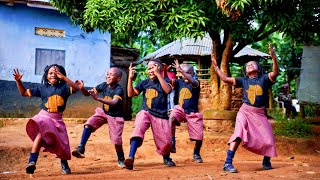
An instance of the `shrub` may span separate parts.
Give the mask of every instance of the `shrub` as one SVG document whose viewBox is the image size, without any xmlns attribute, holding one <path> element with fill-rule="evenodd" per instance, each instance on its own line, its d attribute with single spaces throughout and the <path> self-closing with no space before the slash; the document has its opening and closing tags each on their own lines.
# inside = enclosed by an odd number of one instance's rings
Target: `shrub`
<svg viewBox="0 0 320 180">
<path fill-rule="evenodd" d="M 134 87 L 138 84 L 143 80 L 148 78 L 146 67 L 140 64 L 135 67 L 136 72 L 135 73 L 135 78 L 133 82 L 133 87 Z M 139 111 L 141 110 L 143 102 L 143 98 L 141 93 L 139 96 L 136 96 L 132 98 L 132 117 L 134 118 Z"/>
<path fill-rule="evenodd" d="M 271 116 L 275 119 L 276 123 L 274 130 L 274 132 L 276 135 L 280 135 L 288 137 L 301 137 L 299 138 L 309 137 L 315 134 L 313 132 L 312 130 L 312 126 L 309 121 L 304 120 L 300 117 L 294 118 L 296 119 L 284 118 L 283 119 L 282 114 L 280 111 L 274 110 L 271 112 Z"/>
</svg>

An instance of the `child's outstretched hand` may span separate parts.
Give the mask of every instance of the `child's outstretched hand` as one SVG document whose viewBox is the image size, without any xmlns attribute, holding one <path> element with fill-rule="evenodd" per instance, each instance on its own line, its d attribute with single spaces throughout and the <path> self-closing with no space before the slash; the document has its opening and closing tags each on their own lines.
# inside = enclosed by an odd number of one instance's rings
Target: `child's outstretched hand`
<svg viewBox="0 0 320 180">
<path fill-rule="evenodd" d="M 269 47 L 268 47 L 269 49 L 269 53 L 272 59 L 276 58 L 275 52 L 273 47 L 271 43 L 269 43 Z"/>
<path fill-rule="evenodd" d="M 80 80 L 76 80 L 75 83 L 78 85 L 79 89 L 83 89 L 84 88 L 84 84 L 83 80 L 79 81 Z"/>
<path fill-rule="evenodd" d="M 130 63 L 128 77 L 129 79 L 133 79 L 134 77 L 134 75 L 135 71 L 133 66 L 132 68 L 132 63 Z"/>
<path fill-rule="evenodd" d="M 182 70 L 179 63 L 177 59 L 175 59 L 173 64 L 172 65 L 178 72 L 182 72 Z"/>
<path fill-rule="evenodd" d="M 24 74 L 20 74 L 18 69 L 16 69 L 18 68 L 14 69 L 14 71 L 13 75 L 15 80 L 17 81 L 21 80 L 21 79 L 23 75 Z"/>
<path fill-rule="evenodd" d="M 98 102 L 99 100 L 99 98 L 96 94 L 92 93 L 91 95 L 93 99 L 97 100 Z"/>
</svg>

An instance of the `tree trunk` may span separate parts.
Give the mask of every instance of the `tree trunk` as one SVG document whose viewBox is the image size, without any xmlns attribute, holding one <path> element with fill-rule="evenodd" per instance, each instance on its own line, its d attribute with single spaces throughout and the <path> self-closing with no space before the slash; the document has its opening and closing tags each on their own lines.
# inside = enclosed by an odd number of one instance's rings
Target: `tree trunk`
<svg viewBox="0 0 320 180">
<path fill-rule="evenodd" d="M 232 97 L 231 85 L 228 84 L 220 80 L 215 71 L 213 64 L 211 64 L 210 72 L 211 78 L 211 85 L 212 89 L 210 97 L 213 111 L 214 110 L 230 110 L 231 106 L 231 95 Z M 218 66 L 220 63 L 220 68 L 223 73 L 227 76 L 230 77 L 231 73 L 230 74 L 229 61 L 231 59 L 233 47 L 232 37 L 230 34 L 229 37 L 227 41 L 226 42 L 224 50 L 223 49 L 222 54 L 223 55 L 219 54 L 217 41 L 212 40 L 213 44 L 213 54 L 217 60 Z M 220 57 L 222 58 L 217 58 Z"/>
</svg>

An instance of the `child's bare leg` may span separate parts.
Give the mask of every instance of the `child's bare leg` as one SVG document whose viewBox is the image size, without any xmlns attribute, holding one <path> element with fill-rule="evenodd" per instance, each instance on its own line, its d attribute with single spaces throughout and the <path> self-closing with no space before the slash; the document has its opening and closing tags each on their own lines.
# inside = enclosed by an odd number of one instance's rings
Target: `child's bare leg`
<svg viewBox="0 0 320 180">
<path fill-rule="evenodd" d="M 42 141 L 42 137 L 40 133 L 38 133 L 34 141 L 31 151 L 31 153 L 39 153 L 41 146 Z"/>
<path fill-rule="evenodd" d="M 123 149 L 122 145 L 115 145 L 115 149 L 117 154 L 118 160 L 118 167 L 123 168 L 125 168 L 124 161 L 125 160 L 124 155 Z"/>
<path fill-rule="evenodd" d="M 239 138 L 238 137 L 235 141 L 231 142 L 229 146 L 229 150 L 233 151 L 235 153 L 237 150 L 241 142 L 241 139 Z"/>
<path fill-rule="evenodd" d="M 171 151 L 169 152 L 173 153 L 176 153 L 175 136 L 176 130 L 176 124 L 178 121 L 172 116 L 170 116 L 169 119 L 169 125 L 171 128 L 172 138 L 172 142 Z"/>
<path fill-rule="evenodd" d="M 28 165 L 26 169 L 26 173 L 31 174 L 33 174 L 36 168 L 36 164 L 39 154 L 40 148 L 41 150 L 42 137 L 40 133 L 38 133 L 35 139 L 34 140 L 34 141 L 30 154 Z"/>
</svg>

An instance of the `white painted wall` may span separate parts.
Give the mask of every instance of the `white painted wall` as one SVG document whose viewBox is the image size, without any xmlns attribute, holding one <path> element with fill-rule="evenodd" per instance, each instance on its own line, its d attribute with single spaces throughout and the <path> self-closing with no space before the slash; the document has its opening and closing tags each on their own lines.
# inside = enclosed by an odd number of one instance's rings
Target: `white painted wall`
<svg viewBox="0 0 320 180">
<path fill-rule="evenodd" d="M 94 87 L 105 80 L 104 76 L 110 65 L 111 49 L 110 45 L 111 37 L 110 33 L 101 33 L 97 31 L 92 33 L 86 33 L 79 28 L 72 25 L 68 17 L 54 10 L 26 7 L 28 6 L 16 4 L 11 7 L 0 3 L 0 72 L 0 80 L 13 80 L 13 68 L 19 68 L 20 72 L 24 74 L 22 81 L 27 82 L 40 83 L 43 75 L 35 75 L 35 58 L 36 48 L 66 50 L 65 64 L 65 68 L 67 72 L 67 76 L 72 80 L 84 80 L 86 86 Z M 35 34 L 35 27 L 58 29 L 65 30 L 66 37 L 64 38 L 39 36 Z"/>
</svg>

